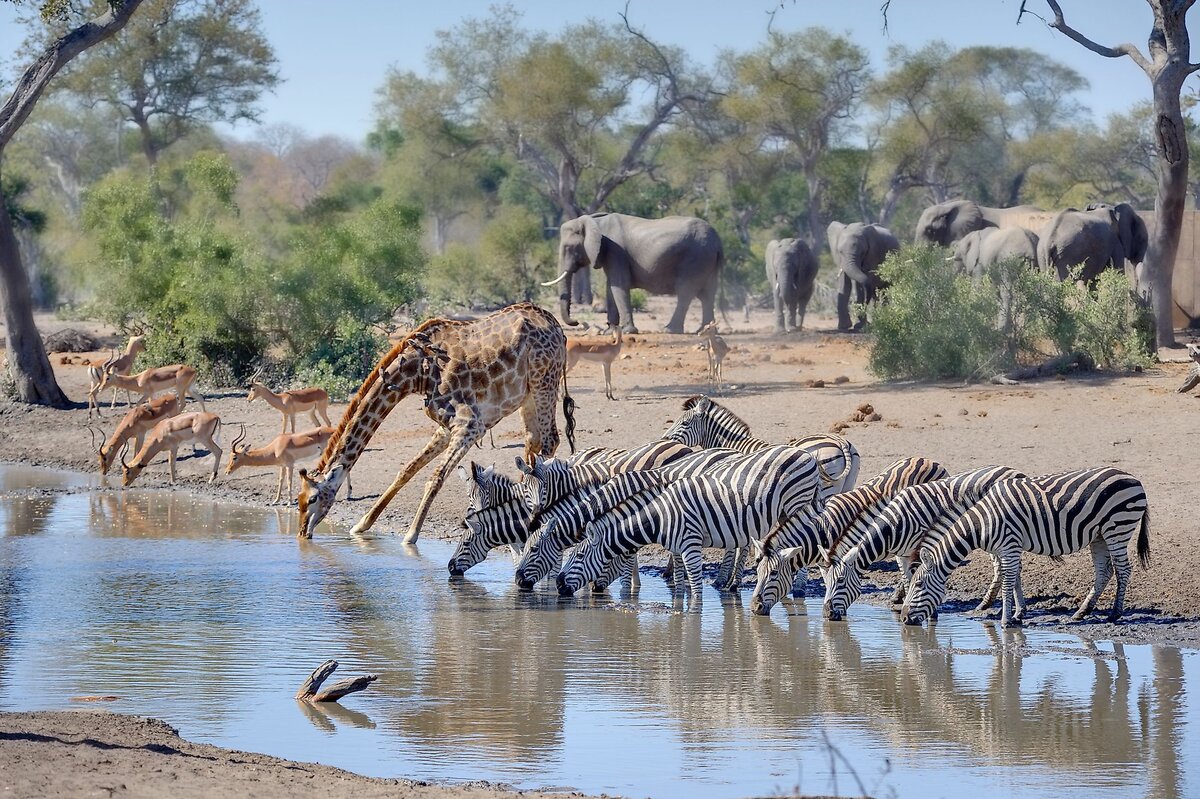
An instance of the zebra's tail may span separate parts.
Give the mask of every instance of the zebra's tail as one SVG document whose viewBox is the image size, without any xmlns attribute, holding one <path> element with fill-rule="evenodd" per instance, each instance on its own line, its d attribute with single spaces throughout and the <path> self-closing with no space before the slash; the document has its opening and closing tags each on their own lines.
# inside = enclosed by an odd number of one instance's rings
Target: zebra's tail
<svg viewBox="0 0 1200 799">
<path fill-rule="evenodd" d="M 1149 511 L 1148 508 L 1143 514 L 1137 540 L 1136 549 L 1140 565 L 1144 569 L 1149 569 L 1151 564 L 1150 557 L 1149 530 Z"/>
<path fill-rule="evenodd" d="M 574 400 L 570 397 L 567 386 L 566 372 L 564 368 L 562 375 L 562 381 L 563 395 L 562 406 L 565 422 L 565 432 L 572 455 L 576 450 L 575 434 L 576 428 L 576 423 L 574 414 L 576 407 Z"/>
</svg>

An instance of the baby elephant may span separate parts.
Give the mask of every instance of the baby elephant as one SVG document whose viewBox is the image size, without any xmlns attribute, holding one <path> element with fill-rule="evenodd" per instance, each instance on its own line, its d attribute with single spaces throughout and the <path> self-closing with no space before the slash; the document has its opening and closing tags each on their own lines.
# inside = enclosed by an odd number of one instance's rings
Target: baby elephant
<svg viewBox="0 0 1200 799">
<path fill-rule="evenodd" d="M 767 280 L 772 292 L 776 317 L 775 332 L 800 331 L 802 327 L 807 305 L 813 294 L 818 268 L 818 260 L 812 250 L 803 240 L 794 237 L 770 241 L 767 246 L 765 262 Z M 784 316 L 785 306 L 787 313 L 787 325 Z"/>
</svg>

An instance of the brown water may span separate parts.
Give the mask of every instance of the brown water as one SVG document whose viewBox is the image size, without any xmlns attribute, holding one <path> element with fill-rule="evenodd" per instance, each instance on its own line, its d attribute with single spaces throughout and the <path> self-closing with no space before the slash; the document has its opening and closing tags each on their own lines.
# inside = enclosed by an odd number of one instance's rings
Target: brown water
<svg viewBox="0 0 1200 799">
<path fill-rule="evenodd" d="M 817 601 L 786 603 L 768 618 L 753 617 L 737 600 L 723 602 L 710 587 L 701 613 L 675 613 L 660 580 L 647 575 L 637 599 L 558 599 L 551 586 L 523 596 L 511 584 L 511 560 L 496 553 L 465 580 L 448 582 L 445 568 L 452 546 L 430 541 L 408 549 L 392 536 L 361 542 L 323 527 L 311 544 L 294 539 L 295 513 L 213 504 L 182 493 L 87 490 L 88 478 L 0 465 L 0 709 L 75 708 L 70 696 L 112 694 L 111 710 L 163 717 L 193 740 L 337 766 L 372 775 L 458 780 L 479 779 L 641 796 L 733 797 L 795 791 L 859 794 L 852 769 L 866 790 L 881 796 L 1187 797 L 1200 795 L 1200 705 L 1189 695 L 1200 674 L 1200 652 L 1164 647 L 1097 644 L 1054 632 L 1007 632 L 949 613 L 933 629 L 905 628 L 886 610 L 856 605 L 847 624 L 821 620 Z M 382 676 L 368 691 L 318 711 L 290 698 L 309 671 L 327 657 L 342 661 L 339 677 L 374 671 Z"/>
</svg>

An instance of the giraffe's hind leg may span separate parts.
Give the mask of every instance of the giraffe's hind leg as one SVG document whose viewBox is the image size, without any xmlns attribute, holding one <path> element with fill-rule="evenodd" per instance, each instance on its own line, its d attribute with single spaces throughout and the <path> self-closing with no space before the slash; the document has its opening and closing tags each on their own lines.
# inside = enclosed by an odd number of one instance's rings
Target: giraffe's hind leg
<svg viewBox="0 0 1200 799">
<path fill-rule="evenodd" d="M 407 544 L 415 544 L 418 540 L 421 528 L 433 501 L 449 474 L 469 451 L 476 441 L 480 440 L 485 430 L 483 423 L 473 419 L 466 424 L 454 430 L 450 435 L 446 454 L 428 481 L 408 532 L 403 540 Z"/>
<path fill-rule="evenodd" d="M 546 373 L 532 383 L 534 389 L 521 406 L 522 418 L 526 428 L 526 458 L 529 462 L 534 454 L 550 456 L 555 453 L 560 442 L 556 416 L 559 391 L 559 379 Z"/>
</svg>

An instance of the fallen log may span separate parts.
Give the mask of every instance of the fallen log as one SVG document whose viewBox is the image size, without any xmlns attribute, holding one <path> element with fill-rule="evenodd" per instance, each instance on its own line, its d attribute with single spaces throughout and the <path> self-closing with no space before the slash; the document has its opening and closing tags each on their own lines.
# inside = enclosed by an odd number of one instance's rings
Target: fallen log
<svg viewBox="0 0 1200 799">
<path fill-rule="evenodd" d="M 1037 365 L 1017 368 L 1005 373 L 994 375 L 990 381 L 995 384 L 1008 385 L 1015 385 L 1022 381 L 1051 376 L 1076 371 L 1089 371 L 1096 366 L 1089 356 L 1081 352 L 1076 352 L 1057 356 Z"/>
<path fill-rule="evenodd" d="M 346 695 L 363 690 L 378 679 L 378 675 L 371 674 L 339 681 L 322 691 L 321 686 L 339 666 L 337 660 L 328 660 L 318 666 L 301 685 L 295 699 L 313 703 L 328 702 L 336 702 Z"/>
</svg>

